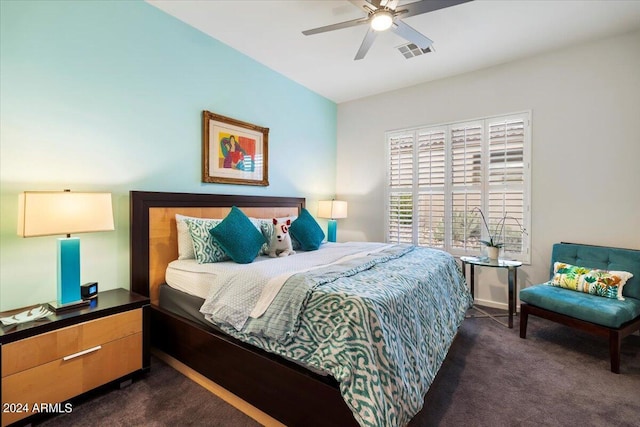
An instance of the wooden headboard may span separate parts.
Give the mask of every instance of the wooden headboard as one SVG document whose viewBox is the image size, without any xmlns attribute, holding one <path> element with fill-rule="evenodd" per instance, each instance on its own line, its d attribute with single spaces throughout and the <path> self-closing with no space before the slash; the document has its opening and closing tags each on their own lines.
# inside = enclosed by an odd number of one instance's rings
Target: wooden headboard
<svg viewBox="0 0 640 427">
<path fill-rule="evenodd" d="M 130 191 L 130 227 L 131 291 L 150 297 L 152 304 L 158 304 L 158 288 L 164 281 L 166 266 L 178 257 L 177 244 L 177 232 L 175 214 L 206 218 L 224 218 L 230 210 L 232 206 L 236 206 L 249 216 L 259 218 L 266 218 L 298 215 L 301 208 L 305 207 L 305 199 L 294 197 L 273 197 L 180 193 Z"/>
</svg>

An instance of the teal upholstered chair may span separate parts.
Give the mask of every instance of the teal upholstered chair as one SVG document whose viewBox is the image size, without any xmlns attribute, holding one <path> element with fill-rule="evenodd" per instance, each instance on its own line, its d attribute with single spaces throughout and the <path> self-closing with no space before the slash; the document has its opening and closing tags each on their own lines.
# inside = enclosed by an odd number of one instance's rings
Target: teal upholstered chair
<svg viewBox="0 0 640 427">
<path fill-rule="evenodd" d="M 634 275 L 623 288 L 624 301 L 543 284 L 533 286 L 522 289 L 519 294 L 521 302 L 520 337 L 526 338 L 528 315 L 534 315 L 601 336 L 608 337 L 612 372 L 620 373 L 620 348 L 622 339 L 640 328 L 640 250 L 626 249 L 567 243 L 560 243 L 553 246 L 551 261 L 551 278 L 554 273 L 553 268 L 555 262 L 561 262 L 577 266 L 607 270 L 627 271 Z"/>
</svg>

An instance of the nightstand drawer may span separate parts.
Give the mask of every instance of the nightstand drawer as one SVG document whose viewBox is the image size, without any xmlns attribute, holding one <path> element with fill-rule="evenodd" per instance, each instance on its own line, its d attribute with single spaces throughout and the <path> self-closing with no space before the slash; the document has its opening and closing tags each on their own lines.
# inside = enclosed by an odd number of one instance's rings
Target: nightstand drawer
<svg viewBox="0 0 640 427">
<path fill-rule="evenodd" d="M 2 378 L 16 373 L 60 359 L 78 352 L 96 347 L 142 331 L 142 309 L 136 309 L 71 326 L 22 340 L 2 346 Z"/>
<path fill-rule="evenodd" d="M 60 358 L 42 365 L 7 376 L 2 379 L 2 392 L 3 402 L 27 404 L 30 409 L 34 403 L 59 403 L 142 368 L 143 333 L 139 332 L 132 335 L 89 348 L 83 350 L 90 350 L 83 354 L 75 355 L 71 354 L 67 360 Z M 31 414 L 20 414 L 4 413 L 2 418 L 3 424 L 14 422 Z"/>
</svg>

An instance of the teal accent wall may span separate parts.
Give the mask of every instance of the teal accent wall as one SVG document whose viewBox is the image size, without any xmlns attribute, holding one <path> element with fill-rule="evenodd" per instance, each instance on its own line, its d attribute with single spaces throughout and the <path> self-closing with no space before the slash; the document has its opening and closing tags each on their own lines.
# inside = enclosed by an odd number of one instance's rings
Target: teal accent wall
<svg viewBox="0 0 640 427">
<path fill-rule="evenodd" d="M 305 197 L 313 213 L 318 199 L 334 196 L 336 172 L 336 104 L 142 1 L 0 1 L 0 311 L 56 299 L 56 236 L 21 239 L 16 233 L 18 193 L 27 190 L 109 191 L 114 195 L 115 232 L 81 234 L 82 282 L 98 281 L 100 290 L 129 286 L 129 190 L 245 194 Z M 201 183 L 201 114 L 203 109 L 269 128 L 269 187 L 263 187 Z"/>
</svg>

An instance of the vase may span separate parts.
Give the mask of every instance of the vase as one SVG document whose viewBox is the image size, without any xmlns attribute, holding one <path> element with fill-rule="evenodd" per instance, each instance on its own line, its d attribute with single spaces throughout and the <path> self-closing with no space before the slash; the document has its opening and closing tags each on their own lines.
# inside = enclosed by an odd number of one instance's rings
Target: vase
<svg viewBox="0 0 640 427">
<path fill-rule="evenodd" d="M 492 246 L 488 246 L 487 249 L 487 254 L 489 259 L 495 260 L 499 258 L 499 252 L 500 248 L 498 247 Z"/>
</svg>

